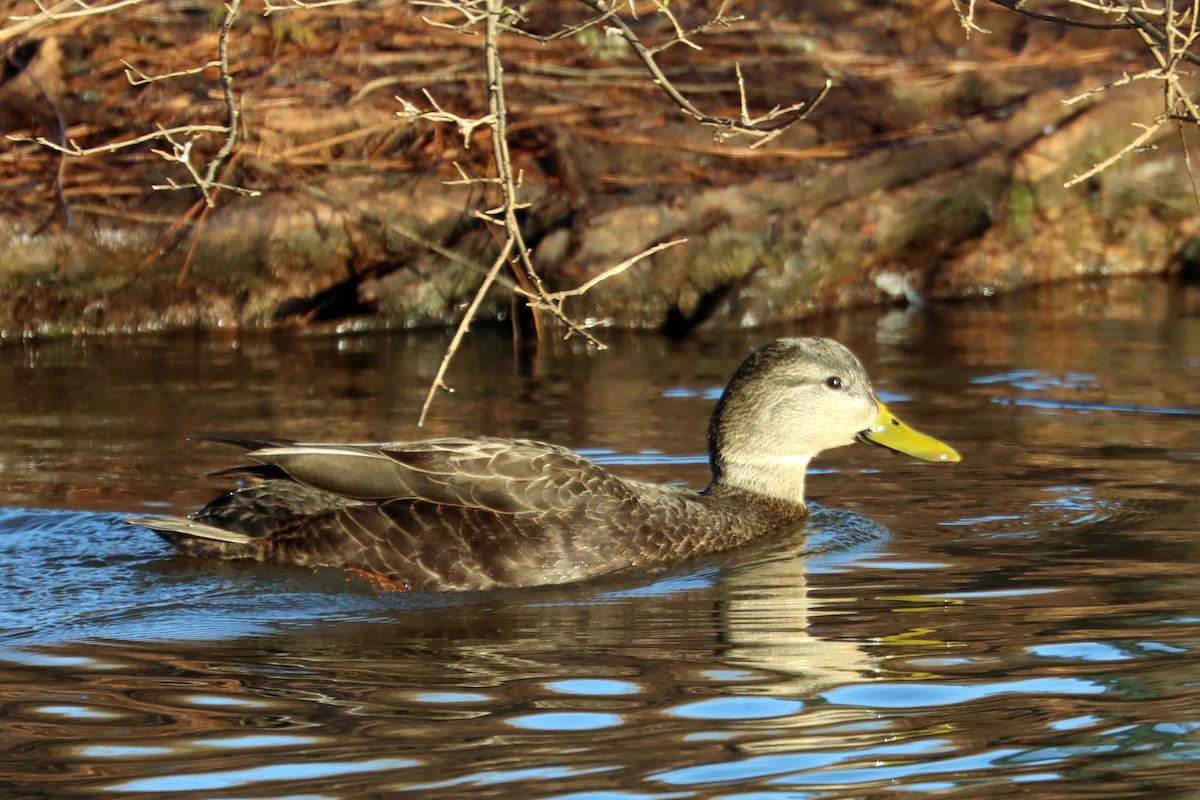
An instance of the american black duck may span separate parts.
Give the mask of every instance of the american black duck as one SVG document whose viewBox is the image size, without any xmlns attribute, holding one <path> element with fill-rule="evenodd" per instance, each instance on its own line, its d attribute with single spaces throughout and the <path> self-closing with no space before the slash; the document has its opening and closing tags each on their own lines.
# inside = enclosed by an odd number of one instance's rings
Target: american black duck
<svg viewBox="0 0 1200 800">
<path fill-rule="evenodd" d="M 191 517 L 139 517 L 129 521 L 157 532 L 183 553 L 199 556 L 340 567 L 380 578 L 392 589 L 468 590 L 564 583 L 614 571 L 729 550 L 805 515 L 804 485 L 807 463 L 823 450 L 863 440 L 928 461 L 957 462 L 960 457 L 952 448 L 901 423 L 876 397 L 861 362 L 843 346 L 827 338 L 781 339 L 752 353 L 735 372 L 714 410 L 707 435 L 713 479 L 702 492 L 623 479 L 563 447 L 532 441 L 491 438 L 456 438 L 368 445 L 314 444 L 218 436 L 218 440 L 242 447 L 255 464 L 226 471 L 251 477 L 249 484 L 219 496 Z"/>
</svg>

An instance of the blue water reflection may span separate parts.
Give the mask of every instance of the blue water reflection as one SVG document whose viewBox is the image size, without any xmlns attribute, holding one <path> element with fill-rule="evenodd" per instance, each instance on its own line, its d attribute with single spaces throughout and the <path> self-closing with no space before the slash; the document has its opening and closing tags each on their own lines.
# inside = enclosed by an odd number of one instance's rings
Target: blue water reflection
<svg viewBox="0 0 1200 800">
<path fill-rule="evenodd" d="M 1200 475 L 1194 425 L 1200 358 L 1200 300 L 1177 294 L 1116 319 L 1109 301 L 1096 319 L 1044 317 L 999 306 L 955 308 L 877 324 L 866 316 L 806 328 L 847 340 L 915 425 L 961 446 L 965 461 L 946 471 L 859 446 L 822 457 L 809 476 L 814 513 L 802 524 L 738 552 L 565 588 L 458 595 L 384 593 L 339 571 L 179 559 L 158 539 L 121 522 L 126 513 L 191 510 L 220 488 L 195 476 L 226 464 L 227 454 L 185 446 L 181 436 L 236 419 L 255 431 L 347 440 L 473 432 L 560 440 L 636 477 L 698 487 L 708 478 L 703 439 L 708 410 L 730 365 L 762 334 L 718 336 L 679 344 L 632 336 L 601 355 L 551 347 L 515 369 L 506 341 L 461 353 L 467 366 L 432 432 L 410 427 L 445 342 L 408 337 L 138 341 L 42 349 L 1 369 L 0 472 L 0 654 L 3 782 L 17 796 L 272 798 L 422 797 L 611 800 L 888 797 L 1186 797 L 1194 794 L 1200 756 L 1200 581 Z"/>
</svg>

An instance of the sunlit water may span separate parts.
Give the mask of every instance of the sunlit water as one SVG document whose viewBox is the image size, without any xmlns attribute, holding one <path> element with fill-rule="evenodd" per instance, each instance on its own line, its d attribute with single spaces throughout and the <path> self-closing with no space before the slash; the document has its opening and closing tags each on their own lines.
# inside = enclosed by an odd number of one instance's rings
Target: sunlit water
<svg viewBox="0 0 1200 800">
<path fill-rule="evenodd" d="M 561 344 L 515 358 L 504 332 L 479 331 L 462 352 L 424 432 L 412 425 L 445 343 L 443 336 L 174 338 L 19 344 L 0 347 L 0 465 L 0 797 L 356 798 L 361 797 L 663 798 L 1032 797 L 1187 797 L 1200 785 L 1200 290 L 1141 282 L 921 313 L 861 314 L 784 331 L 705 335 L 687 344 L 615 335 L 603 354 Z M 544 438 L 572 446 L 631 476 L 698 486 L 706 479 L 703 432 L 712 401 L 743 354 L 770 336 L 805 333 L 836 335 L 862 356 L 888 403 L 915 425 L 956 445 L 965 457 L 957 467 L 930 466 L 858 444 L 817 461 L 809 492 L 821 506 L 803 525 L 719 558 L 558 589 L 460 595 L 384 594 L 339 572 L 178 559 L 156 537 L 122 524 L 123 514 L 191 511 L 224 485 L 201 474 L 230 462 L 221 447 L 187 444 L 186 435 L 221 430 L 356 441 L 467 432 Z"/>
</svg>

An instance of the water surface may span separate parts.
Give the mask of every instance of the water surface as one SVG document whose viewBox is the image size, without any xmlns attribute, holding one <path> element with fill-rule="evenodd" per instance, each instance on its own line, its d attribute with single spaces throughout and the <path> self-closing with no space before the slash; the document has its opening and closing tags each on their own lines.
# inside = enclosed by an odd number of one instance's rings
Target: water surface
<svg viewBox="0 0 1200 800">
<path fill-rule="evenodd" d="M 344 798 L 373 797 L 655 798 L 1036 797 L 1189 797 L 1200 780 L 1200 583 L 1197 577 L 1200 473 L 1200 291 L 1150 282 L 1066 290 L 918 313 L 856 314 L 784 330 L 707 334 L 686 343 L 612 334 L 610 351 L 593 354 L 571 343 L 515 355 L 505 333 L 476 332 L 461 354 L 425 431 L 413 424 L 446 340 L 443 336 L 187 336 L 12 344 L 1 347 L 0 460 L 0 704 L 0 797 Z M 180 559 L 155 537 L 122 524 L 124 514 L 189 512 L 224 485 L 201 474 L 229 463 L 229 452 L 184 437 L 217 430 L 354 441 L 472 433 L 553 439 L 636 477 L 700 487 L 706 479 L 703 431 L 713 401 L 741 356 L 770 336 L 833 334 L 861 355 L 887 402 L 913 424 L 954 444 L 965 457 L 955 468 L 924 464 L 859 444 L 816 461 L 809 487 L 820 508 L 798 527 L 717 559 L 553 589 L 457 595 L 383 594 L 338 572 Z"/>
</svg>

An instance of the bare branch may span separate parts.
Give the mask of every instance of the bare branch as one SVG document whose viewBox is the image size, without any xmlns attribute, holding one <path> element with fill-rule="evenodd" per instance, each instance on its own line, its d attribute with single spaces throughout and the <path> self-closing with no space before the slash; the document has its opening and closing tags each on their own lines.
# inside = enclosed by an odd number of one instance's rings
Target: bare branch
<svg viewBox="0 0 1200 800">
<path fill-rule="evenodd" d="M 121 63 L 126 67 L 125 72 L 127 80 L 131 86 L 138 86 L 164 80 L 198 74 L 212 67 L 220 67 L 221 62 L 216 60 L 208 62 L 200 66 L 184 70 L 167 73 L 156 76 L 149 76 L 122 59 Z"/>
<path fill-rule="evenodd" d="M 1065 106 L 1091 99 L 1100 94 L 1149 79 L 1161 82 L 1163 87 L 1163 111 L 1148 124 L 1136 123 L 1142 132 L 1121 149 L 1065 183 L 1065 187 L 1071 187 L 1094 176 L 1127 155 L 1145 150 L 1168 122 L 1200 124 L 1200 111 L 1190 91 L 1181 82 L 1183 64 L 1200 65 L 1200 55 L 1193 51 L 1200 37 L 1200 0 L 1182 3 L 1166 2 L 1151 6 L 1148 0 L 1140 0 L 1136 3 L 1100 0 L 1068 0 L 1068 4 L 1087 13 L 1118 18 L 1112 22 L 1100 22 L 1032 11 L 1026 0 L 992 0 L 995 4 L 1031 18 L 1082 28 L 1102 30 L 1134 30 L 1157 66 L 1132 75 L 1126 73 L 1120 78 L 1098 87 L 1084 91 L 1064 101 Z M 1185 140 L 1180 137 L 1185 146 L 1184 158 L 1191 176 L 1191 162 Z M 1200 198 L 1200 189 L 1193 184 L 1193 189 Z"/>
<path fill-rule="evenodd" d="M 723 0 L 714 15 L 707 21 L 687 31 L 683 32 L 673 16 L 666 9 L 666 4 L 658 0 L 654 0 L 655 4 L 668 15 L 676 31 L 676 36 L 654 47 L 648 48 L 650 53 L 655 55 L 676 45 L 683 44 L 697 50 L 703 49 L 691 41 L 692 37 L 703 34 L 715 27 L 722 26 L 728 27 L 744 19 L 743 15 L 729 16 L 725 13 L 734 0 Z"/>
<path fill-rule="evenodd" d="M 500 202 L 495 208 L 471 213 L 477 218 L 497 226 L 504 233 L 501 250 L 467 308 L 428 391 L 418 424 L 422 425 L 438 391 L 448 389 L 444 379 L 450 362 L 487 292 L 500 278 L 501 268 L 508 263 L 518 283 L 508 289 L 527 301 L 539 339 L 543 336 L 542 313 L 548 313 L 566 329 L 566 337 L 578 334 L 600 349 L 605 346 L 586 330 L 590 325 L 574 321 L 563 309 L 565 300 L 582 295 L 603 281 L 621 273 L 648 256 L 687 241 L 682 239 L 659 244 L 608 269 L 576 288 L 548 293 L 536 270 L 516 212 L 529 205 L 519 199 L 522 174 L 514 169 L 508 143 L 507 110 L 503 69 L 499 54 L 499 38 L 502 31 L 512 30 L 501 21 L 506 18 L 502 0 L 487 0 L 484 37 L 484 58 L 487 77 L 488 113 L 480 117 L 466 118 L 442 109 L 427 91 L 423 91 L 433 110 L 427 112 L 398 97 L 403 107 L 400 116 L 456 125 L 466 142 L 478 127 L 490 129 L 496 178 L 474 178 L 459 163 L 454 165 L 460 179 L 446 182 L 455 185 L 478 185 L 499 188 Z M 454 6 L 470 22 L 478 19 L 477 3 L 458 4 L 450 0 L 441 0 Z M 612 11 L 606 9 L 592 21 L 603 17 L 616 18 Z M 442 4 L 437 0 L 424 0 L 428 4 Z M 772 114 L 787 113 L 777 109 Z"/>
<path fill-rule="evenodd" d="M 666 17 L 672 26 L 675 32 L 675 38 L 669 41 L 673 44 L 681 44 L 698 51 L 704 49 L 689 39 L 689 35 L 682 28 L 674 15 L 663 0 L 652 0 L 657 10 Z"/>
<path fill-rule="evenodd" d="M 471 7 L 480 5 L 476 2 L 465 2 L 461 0 L 411 0 L 414 6 L 444 9 L 460 14 L 464 17 L 464 21 L 453 25 L 433 20 L 423 16 L 421 20 L 434 27 L 446 28 L 465 33 L 474 33 L 465 30 L 486 20 L 488 16 L 488 11 L 476 11 Z"/>
<path fill-rule="evenodd" d="M 468 118 L 446 111 L 440 106 L 427 89 L 421 90 L 435 111 L 424 111 L 405 99 L 397 96 L 396 99 L 402 104 L 403 110 L 396 113 L 401 119 L 421 119 L 434 122 L 445 122 L 454 124 L 458 127 L 464 143 L 464 148 L 469 149 L 471 137 L 477 128 L 494 128 L 496 121 L 496 116 L 494 112 L 480 118 Z"/>
<path fill-rule="evenodd" d="M 736 119 L 714 117 L 701 111 L 685 96 L 680 92 L 663 72 L 655 58 L 655 52 L 645 45 L 620 15 L 613 14 L 610 21 L 612 26 L 629 45 L 641 62 L 655 84 L 685 113 L 698 122 L 718 129 L 718 135 L 724 138 L 741 135 L 772 139 L 810 114 L 815 104 L 814 100 L 799 103 L 783 108 L 777 108 L 771 113 L 751 123 Z M 612 13 L 606 0 L 579 0 L 584 4 L 598 13 Z M 822 91 L 816 100 L 825 95 Z"/>
<path fill-rule="evenodd" d="M 1125 14 L 1135 7 L 1122 3 L 1099 3 L 1088 0 L 1070 0 L 1071 5 L 1104 13 L 1118 15 Z M 1161 16 L 1165 13 L 1164 9 L 1153 9 L 1143 3 L 1135 9 L 1146 16 Z"/>
<path fill-rule="evenodd" d="M 210 132 L 225 133 L 228 129 L 224 126 L 200 125 L 188 125 L 165 129 L 161 128 L 155 132 L 128 139 L 87 148 L 82 148 L 72 140 L 68 140 L 66 145 L 61 145 L 43 137 L 32 138 L 16 135 L 7 135 L 8 139 L 15 142 L 34 143 L 52 150 L 76 157 L 88 156 L 103 153 L 110 153 L 156 140 L 167 138 L 173 135 Z"/>
<path fill-rule="evenodd" d="M 1131 76 L 1127 73 L 1121 78 L 1104 85 L 1088 90 L 1062 101 L 1063 105 L 1072 105 L 1107 91 L 1127 85 L 1135 81 L 1151 78 L 1162 80 L 1163 76 L 1160 69 L 1152 69 Z"/>
<path fill-rule="evenodd" d="M 33 0 L 39 9 L 40 13 L 35 15 L 11 15 L 9 19 L 22 22 L 31 22 L 37 24 L 75 18 L 102 15 L 128 6 L 140 4 L 148 0 L 119 0 L 101 5 L 89 5 L 82 0 L 66 0 L 48 8 L 39 0 Z"/>
<path fill-rule="evenodd" d="M 268 16 L 275 13 L 297 10 L 307 10 L 354 4 L 361 0 L 319 0 L 315 2 L 307 2 L 303 0 L 291 0 L 285 5 L 279 5 L 269 0 L 265 1 L 263 15 Z"/>
<path fill-rule="evenodd" d="M 445 382 L 445 376 L 451 362 L 477 311 L 488 291 L 496 280 L 499 273 L 510 257 L 515 241 L 509 237 L 494 261 L 464 314 L 444 354 L 438 370 L 428 390 L 417 421 L 418 427 L 422 427 L 438 390 L 453 391 Z"/>
<path fill-rule="evenodd" d="M 179 165 L 190 176 L 190 182 L 182 183 L 172 180 L 150 187 L 157 190 L 198 189 L 209 208 L 214 204 L 213 191 L 225 189 L 257 197 L 258 192 L 238 188 L 217 182 L 217 175 L 234 151 L 239 139 L 239 111 L 232 87 L 232 76 L 228 55 L 228 42 L 241 0 L 231 0 L 227 4 L 218 41 L 218 58 L 196 68 L 153 77 L 145 74 L 125 61 L 127 81 L 136 86 L 185 75 L 195 74 L 213 66 L 218 66 L 228 122 L 224 126 L 194 124 L 165 128 L 133 138 L 87 148 L 82 147 L 72 140 L 60 144 L 43 137 L 31 138 L 9 135 L 11 141 L 30 142 L 71 157 L 81 157 L 103 153 L 111 153 L 150 142 L 165 141 L 171 146 L 170 150 L 152 148 L 151 152 L 168 162 Z M 205 133 L 224 133 L 224 139 L 218 151 L 201 170 L 193 161 L 193 147 L 198 135 Z M 119 2 L 96 8 L 89 7 L 81 0 L 72 0 L 72 5 L 90 12 L 100 10 L 109 11 L 133 3 Z M 183 135 L 191 136 L 185 143 L 175 138 Z M 83 11 L 72 12 L 81 15 Z"/>
<path fill-rule="evenodd" d="M 1049 14 L 1033 11 L 1025 7 L 1025 0 L 991 0 L 993 3 L 1033 19 L 1067 25 L 1074 27 L 1102 30 L 1123 30 L 1137 27 L 1131 22 L 1105 23 L 1097 23 L 1064 17 L 1056 14 Z"/>
<path fill-rule="evenodd" d="M 1140 151 L 1160 130 L 1167 120 L 1164 116 L 1160 116 L 1150 125 L 1135 124 L 1144 131 L 1118 152 L 1105 159 L 1083 173 L 1072 178 L 1063 184 L 1064 188 L 1070 188 L 1098 174 L 1130 153 Z"/>
<path fill-rule="evenodd" d="M 505 25 L 504 29 L 517 35 L 545 44 L 561 39 L 571 37 L 605 22 L 615 14 L 615 10 L 611 10 L 605 13 L 598 14 L 579 23 L 564 26 L 550 34 L 542 35 L 532 33 L 516 26 Z"/>
<path fill-rule="evenodd" d="M 227 115 L 227 136 L 222 146 L 214 157 L 208 163 L 204 177 L 204 181 L 209 184 L 213 183 L 219 170 L 235 149 L 239 138 L 239 111 L 232 87 L 232 74 L 230 68 L 228 54 L 228 43 L 233 24 L 238 12 L 240 0 L 231 0 L 227 3 L 218 42 L 218 64 L 220 71 L 220 79 Z M 204 190 L 206 201 L 212 206 L 207 190 Z"/>
<path fill-rule="evenodd" d="M 980 27 L 975 21 L 975 16 L 976 0 L 967 0 L 967 8 L 964 10 L 959 0 L 951 0 L 952 6 L 968 38 L 972 32 L 978 32 L 984 34 L 989 34 L 989 31 Z"/>
<path fill-rule="evenodd" d="M 572 289 L 543 294 L 539 296 L 518 292 L 535 301 L 560 302 L 565 299 L 582 295 L 602 282 L 624 272 L 640 261 L 650 256 L 667 249 L 687 242 L 686 237 L 657 244 L 606 270 L 577 287 Z"/>
</svg>

